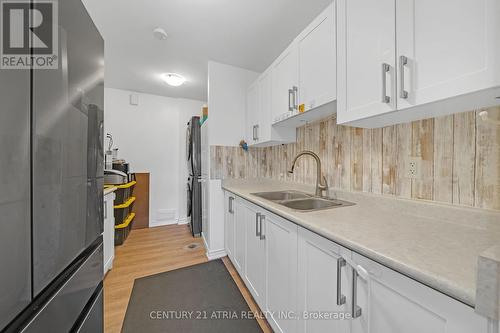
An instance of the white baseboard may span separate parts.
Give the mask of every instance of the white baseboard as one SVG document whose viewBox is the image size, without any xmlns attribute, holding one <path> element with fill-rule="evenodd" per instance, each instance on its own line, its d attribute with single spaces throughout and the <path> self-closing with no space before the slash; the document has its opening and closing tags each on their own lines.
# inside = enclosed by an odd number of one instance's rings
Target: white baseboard
<svg viewBox="0 0 500 333">
<path fill-rule="evenodd" d="M 209 247 L 204 234 L 202 231 L 201 236 L 204 243 L 205 248 L 208 252 Z"/>
<path fill-rule="evenodd" d="M 165 220 L 159 221 L 151 220 L 150 224 L 149 225 L 150 228 L 158 227 L 163 226 L 169 225 L 173 225 L 178 223 L 178 220 L 176 219 L 172 220 Z"/>
<path fill-rule="evenodd" d="M 113 266 L 114 256 L 114 255 L 110 257 L 104 264 L 104 275 L 110 270 L 111 270 Z"/>
<path fill-rule="evenodd" d="M 221 258 L 227 256 L 225 249 L 221 249 L 219 250 L 211 251 L 207 251 L 206 255 L 209 261 Z"/>
<path fill-rule="evenodd" d="M 209 247 L 204 234 L 202 231 L 202 237 L 205 247 L 206 251 L 206 255 L 209 261 L 221 258 L 227 256 L 225 249 L 211 250 Z"/>
</svg>

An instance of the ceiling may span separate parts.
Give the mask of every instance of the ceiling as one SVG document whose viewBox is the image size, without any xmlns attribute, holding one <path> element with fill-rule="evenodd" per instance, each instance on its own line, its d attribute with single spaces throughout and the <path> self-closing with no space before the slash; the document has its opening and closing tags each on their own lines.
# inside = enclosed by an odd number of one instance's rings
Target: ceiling
<svg viewBox="0 0 500 333">
<path fill-rule="evenodd" d="M 211 60 L 259 72 L 265 70 L 303 28 L 329 4 L 332 0 L 136 0 L 83 0 L 89 12 L 105 40 L 105 86 L 110 87 L 172 97 L 186 98 L 207 101 L 207 62 Z M 160 80 L 159 75 L 166 72 L 176 72 L 186 77 L 187 81 L 182 87 L 170 87 Z M 169 36 L 165 42 L 155 39 L 152 32 L 155 27 L 163 27 Z"/>
</svg>

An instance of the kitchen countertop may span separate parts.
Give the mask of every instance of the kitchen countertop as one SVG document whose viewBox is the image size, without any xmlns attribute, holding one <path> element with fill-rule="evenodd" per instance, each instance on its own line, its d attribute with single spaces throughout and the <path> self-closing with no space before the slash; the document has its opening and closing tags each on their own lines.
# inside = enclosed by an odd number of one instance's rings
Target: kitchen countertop
<svg viewBox="0 0 500 333">
<path fill-rule="evenodd" d="M 260 180 L 224 180 L 222 188 L 318 234 L 416 280 L 473 307 L 478 303 L 491 303 L 491 299 L 486 302 L 481 299 L 476 299 L 476 279 L 478 271 L 478 257 L 485 253 L 500 265 L 500 251 L 490 251 L 500 243 L 500 211 L 461 207 L 431 202 L 402 199 L 379 195 L 338 191 L 330 191 L 340 199 L 356 203 L 357 205 L 313 212 L 299 212 L 256 196 L 251 193 L 284 190 L 297 190 L 314 194 L 314 187 L 300 184 Z M 482 311 L 485 315 L 489 311 Z"/>
</svg>

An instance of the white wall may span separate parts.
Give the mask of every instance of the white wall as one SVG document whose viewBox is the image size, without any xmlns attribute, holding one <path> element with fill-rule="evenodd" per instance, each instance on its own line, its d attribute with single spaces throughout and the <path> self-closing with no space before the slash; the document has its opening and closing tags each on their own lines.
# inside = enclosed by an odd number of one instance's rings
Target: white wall
<svg viewBox="0 0 500 333">
<path fill-rule="evenodd" d="M 185 136 L 186 124 L 191 115 L 199 115 L 204 102 L 137 93 L 139 97 L 139 106 L 129 105 L 131 91 L 105 88 L 105 133 L 113 134 L 114 147 L 119 149 L 118 157 L 127 160 L 130 164 L 132 172 L 150 172 L 150 226 L 169 224 L 185 221 L 186 209 L 186 198 L 185 187 L 187 176 L 187 171 L 185 161 Z"/>
<path fill-rule="evenodd" d="M 209 145 L 238 146 L 240 141 L 245 138 L 245 126 L 246 92 L 249 85 L 257 79 L 259 73 L 220 63 L 209 61 L 208 66 L 208 98 L 209 120 L 210 125 L 209 130 Z"/>
</svg>

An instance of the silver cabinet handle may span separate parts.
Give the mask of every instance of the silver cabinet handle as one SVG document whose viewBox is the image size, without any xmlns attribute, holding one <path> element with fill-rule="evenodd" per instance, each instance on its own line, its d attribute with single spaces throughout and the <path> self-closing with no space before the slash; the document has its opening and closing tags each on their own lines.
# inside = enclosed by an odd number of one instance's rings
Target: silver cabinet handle
<svg viewBox="0 0 500 333">
<path fill-rule="evenodd" d="M 256 138 L 256 125 L 254 125 L 253 128 L 253 137 L 252 137 L 255 142 Z"/>
<path fill-rule="evenodd" d="M 259 223 L 260 227 L 260 240 L 265 240 L 265 234 L 263 233 L 262 220 L 265 220 L 265 215 L 260 215 Z"/>
<path fill-rule="evenodd" d="M 298 87 L 294 86 L 293 87 L 293 96 L 294 104 L 293 108 L 294 110 L 298 110 Z"/>
<path fill-rule="evenodd" d="M 256 237 L 260 237 L 259 224 L 261 213 L 256 213 L 255 226 L 256 224 Z"/>
<path fill-rule="evenodd" d="M 409 98 L 408 97 L 408 91 L 405 90 L 405 67 L 408 63 L 408 59 L 405 55 L 401 55 L 399 59 L 400 82 L 400 98 L 405 99 Z"/>
<path fill-rule="evenodd" d="M 346 264 L 346 260 L 343 258 L 338 258 L 337 261 L 337 305 L 341 305 L 345 304 L 346 300 L 346 296 L 342 295 L 341 278 L 341 273 L 342 269 Z"/>
<path fill-rule="evenodd" d="M 293 105 L 292 107 L 293 101 L 291 101 L 292 96 L 293 98 L 293 91 L 294 90 L 290 89 L 288 91 L 288 111 L 293 111 Z"/>
<path fill-rule="evenodd" d="M 229 213 L 234 214 L 233 205 L 234 197 L 229 197 Z"/>
<path fill-rule="evenodd" d="M 104 219 L 107 219 L 107 209 L 108 211 L 107 206 L 107 201 L 104 201 Z"/>
<path fill-rule="evenodd" d="M 352 310 L 351 315 L 353 319 L 360 317 L 362 313 L 362 309 L 357 304 L 357 288 L 358 272 L 353 267 L 352 286 Z"/>
<path fill-rule="evenodd" d="M 390 65 L 386 63 L 383 63 L 382 66 L 382 102 L 387 104 L 390 103 L 391 99 L 390 96 L 387 95 L 387 74 L 390 70 Z"/>
<path fill-rule="evenodd" d="M 255 133 L 256 131 L 255 140 L 257 140 L 258 142 L 259 138 L 259 125 L 255 125 Z"/>
</svg>

